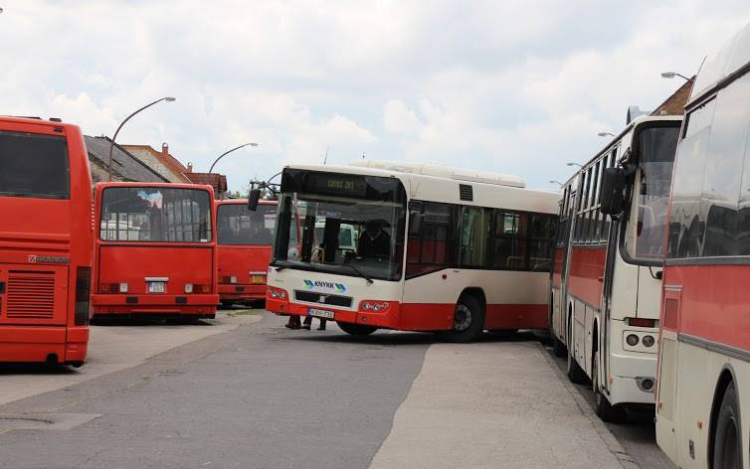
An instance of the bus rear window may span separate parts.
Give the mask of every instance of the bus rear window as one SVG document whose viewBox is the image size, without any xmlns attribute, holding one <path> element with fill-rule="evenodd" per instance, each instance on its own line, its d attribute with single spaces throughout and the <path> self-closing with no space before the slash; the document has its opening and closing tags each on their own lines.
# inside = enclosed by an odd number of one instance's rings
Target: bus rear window
<svg viewBox="0 0 750 469">
<path fill-rule="evenodd" d="M 211 205 L 209 194 L 206 190 L 186 189 L 176 189 L 161 187 L 110 187 L 103 190 L 101 205 L 100 239 L 109 241 L 182 242 L 206 243 L 212 240 Z"/>
<path fill-rule="evenodd" d="M 217 240 L 219 245 L 260 245 L 271 246 L 273 239 L 273 233 L 276 222 L 276 205 L 259 205 L 256 211 L 249 211 L 246 204 L 220 204 L 217 212 L 218 235 Z"/>
<path fill-rule="evenodd" d="M 0 132 L 0 197 L 19 197 L 65 199 L 69 199 L 69 161 L 66 142 L 64 137 L 18 132 Z"/>
</svg>

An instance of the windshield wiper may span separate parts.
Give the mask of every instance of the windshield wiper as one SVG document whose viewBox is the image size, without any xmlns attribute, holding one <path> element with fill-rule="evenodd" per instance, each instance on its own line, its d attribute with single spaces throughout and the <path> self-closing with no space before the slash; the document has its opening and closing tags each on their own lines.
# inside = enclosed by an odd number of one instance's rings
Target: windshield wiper
<svg viewBox="0 0 750 469">
<path fill-rule="evenodd" d="M 276 270 L 277 272 L 285 269 L 289 267 L 292 264 L 279 264 L 275 263 L 272 265 Z"/>
<path fill-rule="evenodd" d="M 350 261 L 345 260 L 345 262 L 341 265 L 349 267 L 357 273 L 363 278 L 367 280 L 367 284 L 368 286 L 374 283 L 374 282 L 370 277 L 365 274 L 358 268 L 352 264 L 351 265 Z"/>
</svg>

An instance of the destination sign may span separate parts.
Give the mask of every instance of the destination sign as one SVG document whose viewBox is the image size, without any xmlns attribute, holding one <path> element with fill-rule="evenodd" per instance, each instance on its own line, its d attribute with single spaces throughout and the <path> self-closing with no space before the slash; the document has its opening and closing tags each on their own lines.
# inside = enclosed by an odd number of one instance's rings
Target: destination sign
<svg viewBox="0 0 750 469">
<path fill-rule="evenodd" d="M 363 177 L 328 173 L 309 173 L 306 179 L 305 190 L 310 192 L 337 195 L 356 196 L 361 197 L 365 195 L 367 190 L 367 184 Z"/>
</svg>

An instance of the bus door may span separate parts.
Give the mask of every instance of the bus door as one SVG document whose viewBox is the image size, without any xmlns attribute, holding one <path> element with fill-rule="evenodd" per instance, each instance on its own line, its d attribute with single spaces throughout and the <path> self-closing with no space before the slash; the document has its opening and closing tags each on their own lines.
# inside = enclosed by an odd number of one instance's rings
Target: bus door
<svg viewBox="0 0 750 469">
<path fill-rule="evenodd" d="M 567 314 L 568 294 L 568 272 L 572 249 L 573 233 L 575 229 L 575 216 L 577 203 L 576 196 L 576 191 L 574 188 L 567 202 L 567 218 L 564 236 L 564 244 L 565 248 L 563 254 L 561 273 L 560 307 L 558 313 L 558 319 L 560 323 L 559 331 L 563 331 L 565 342 L 570 335 L 570 331 L 567 331 L 567 322 L 565 319 Z M 567 347 L 571 345 L 566 343 Z"/>
<path fill-rule="evenodd" d="M 599 346 L 597 351 L 602 365 L 599 374 L 604 377 L 609 376 L 609 352 L 610 346 L 609 339 L 608 341 L 611 315 L 611 303 L 614 278 L 614 271 L 615 263 L 619 254 L 618 244 L 619 238 L 620 221 L 611 219 L 608 215 L 604 215 L 605 219 L 609 218 L 610 222 L 605 224 L 609 226 L 606 260 L 603 278 L 603 286 L 599 329 L 598 333 L 599 337 L 593 339 L 598 341 Z M 600 378 L 599 382 L 604 384 L 604 388 L 608 388 L 608 380 Z"/>
</svg>

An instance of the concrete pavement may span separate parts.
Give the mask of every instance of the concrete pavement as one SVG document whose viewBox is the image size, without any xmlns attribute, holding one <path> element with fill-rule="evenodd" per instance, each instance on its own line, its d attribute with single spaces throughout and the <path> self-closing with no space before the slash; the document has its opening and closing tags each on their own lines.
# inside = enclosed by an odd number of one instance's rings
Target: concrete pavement
<svg viewBox="0 0 750 469">
<path fill-rule="evenodd" d="M 427 352 L 422 371 L 414 382 L 407 398 L 397 411 L 392 430 L 373 460 L 370 469 L 535 468 L 577 468 L 622 469 L 623 465 L 611 447 L 607 430 L 598 427 L 583 410 L 557 372 L 545 358 L 537 341 L 466 344 L 433 344 Z"/>
<path fill-rule="evenodd" d="M 118 371 L 133 367 L 160 353 L 210 336 L 235 329 L 240 324 L 260 321 L 261 316 L 243 316 L 229 317 L 225 314 L 221 314 L 216 321 L 205 321 L 199 325 L 184 325 L 174 326 L 159 324 L 149 324 L 129 325 L 124 321 L 117 326 L 91 326 L 88 358 L 86 364 L 81 368 L 17 365 L 0 364 L 0 406 L 17 400 L 67 387 Z"/>
</svg>

